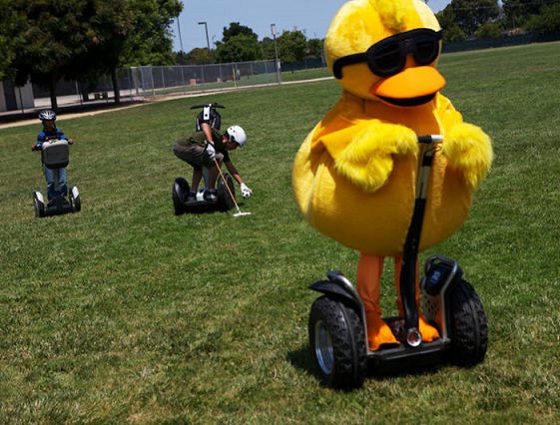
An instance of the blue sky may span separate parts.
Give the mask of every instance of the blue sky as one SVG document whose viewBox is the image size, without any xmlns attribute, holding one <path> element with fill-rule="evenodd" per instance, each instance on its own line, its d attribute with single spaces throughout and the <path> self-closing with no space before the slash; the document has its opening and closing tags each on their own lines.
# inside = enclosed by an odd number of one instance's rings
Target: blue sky
<svg viewBox="0 0 560 425">
<path fill-rule="evenodd" d="M 285 30 L 302 30 L 308 38 L 324 38 L 333 17 L 346 0 L 182 0 L 184 6 L 179 18 L 179 24 L 174 22 L 171 28 L 174 34 L 174 51 L 182 50 L 187 52 L 197 47 L 202 48 L 207 47 L 205 27 L 197 22 L 207 22 L 209 44 L 213 48 L 214 42 L 222 40 L 223 27 L 228 27 L 231 22 L 237 22 L 252 29 L 258 35 L 260 41 L 265 37 L 271 37 L 271 24 L 275 24 L 278 36 Z M 429 0 L 428 5 L 436 12 L 444 8 L 451 0 Z M 181 35 L 179 39 L 179 30 Z"/>
</svg>

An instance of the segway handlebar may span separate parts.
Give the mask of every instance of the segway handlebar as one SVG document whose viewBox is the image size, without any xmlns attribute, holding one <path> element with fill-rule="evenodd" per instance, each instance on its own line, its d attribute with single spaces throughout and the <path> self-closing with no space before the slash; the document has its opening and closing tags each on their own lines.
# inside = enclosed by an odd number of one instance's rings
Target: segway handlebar
<svg viewBox="0 0 560 425">
<path fill-rule="evenodd" d="M 204 104 L 194 105 L 190 107 L 191 111 L 192 109 L 196 109 L 208 107 L 215 109 L 216 108 L 224 108 L 226 107 L 222 105 L 217 103 L 210 103 L 208 104 Z"/>
<path fill-rule="evenodd" d="M 424 136 L 419 136 L 418 138 L 418 142 L 421 143 L 426 143 L 439 142 L 443 141 L 443 135 L 426 135 Z"/>
</svg>

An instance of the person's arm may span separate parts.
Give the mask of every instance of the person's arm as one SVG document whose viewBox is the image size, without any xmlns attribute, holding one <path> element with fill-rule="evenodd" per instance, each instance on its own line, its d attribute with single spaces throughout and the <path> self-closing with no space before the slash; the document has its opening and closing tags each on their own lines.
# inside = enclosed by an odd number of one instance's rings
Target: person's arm
<svg viewBox="0 0 560 425">
<path fill-rule="evenodd" d="M 31 149 L 32 151 L 41 150 L 41 148 L 43 141 L 44 137 L 42 132 L 38 134 L 36 142 L 32 145 Z"/>
<path fill-rule="evenodd" d="M 205 136 L 206 142 L 205 152 L 206 154 L 210 159 L 210 160 L 214 160 L 215 158 L 216 150 L 215 152 L 214 141 L 212 135 L 212 130 L 209 124 L 205 122 L 204 121 L 201 125 L 201 129 Z"/>
<path fill-rule="evenodd" d="M 242 195 L 243 198 L 247 198 L 251 196 L 252 195 L 252 191 L 244 182 L 242 178 L 238 172 L 236 168 L 231 161 L 224 161 L 226 167 L 230 173 L 235 179 L 238 183 L 239 183 Z"/>
<path fill-rule="evenodd" d="M 213 144 L 214 144 L 211 127 L 210 126 L 207 122 L 203 122 L 201 125 L 202 132 L 203 132 L 205 136 L 207 141 Z"/>
<path fill-rule="evenodd" d="M 75 141 L 71 138 L 68 138 L 61 130 L 57 129 L 57 138 L 59 138 L 61 140 L 65 140 L 69 143 L 67 144 L 73 144 L 74 142 Z"/>
<path fill-rule="evenodd" d="M 239 185 L 243 184 L 243 181 L 241 177 L 233 163 L 230 161 L 224 161 L 225 165 L 229 172 L 235 179 L 238 183 Z"/>
</svg>

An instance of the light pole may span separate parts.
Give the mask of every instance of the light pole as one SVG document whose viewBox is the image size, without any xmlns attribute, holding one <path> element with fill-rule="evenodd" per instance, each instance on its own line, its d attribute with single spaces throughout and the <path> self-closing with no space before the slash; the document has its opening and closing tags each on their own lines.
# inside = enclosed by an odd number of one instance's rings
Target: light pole
<svg viewBox="0 0 560 425">
<path fill-rule="evenodd" d="M 178 36 L 180 43 L 180 48 L 182 53 L 184 53 L 182 37 L 181 32 L 180 24 L 179 20 L 179 16 L 178 14 L 177 19 Z"/>
<path fill-rule="evenodd" d="M 208 32 L 207 22 L 205 21 L 201 22 L 198 22 L 199 25 L 203 25 L 205 26 L 206 42 L 207 40 L 208 57 L 209 63 L 213 62 L 211 60 L 210 46 Z"/>
<path fill-rule="evenodd" d="M 275 24 L 271 24 L 271 33 L 273 37 L 274 48 L 275 54 L 275 61 L 277 76 L 278 84 L 281 84 L 281 74 L 280 63 L 278 57 L 277 45 L 276 40 L 276 26 Z"/>
</svg>

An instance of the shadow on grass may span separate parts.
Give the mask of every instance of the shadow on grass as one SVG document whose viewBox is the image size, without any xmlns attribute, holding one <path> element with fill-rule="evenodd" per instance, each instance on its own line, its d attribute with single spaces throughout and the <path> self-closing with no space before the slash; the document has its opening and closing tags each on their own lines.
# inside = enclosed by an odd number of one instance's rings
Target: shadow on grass
<svg viewBox="0 0 560 425">
<path fill-rule="evenodd" d="M 370 360 L 368 363 L 368 369 L 365 375 L 367 379 L 379 381 L 401 377 L 422 376 L 427 376 L 435 374 L 450 364 L 443 360 L 440 362 L 436 362 L 421 364 L 415 366 L 411 365 L 400 367 L 396 366 L 391 368 L 382 368 L 376 367 Z M 320 377 L 315 366 L 313 358 L 308 345 L 305 345 L 296 350 L 288 352 L 287 359 L 293 367 L 306 373 L 320 381 Z M 339 390 L 344 392 L 347 390 Z"/>
</svg>

